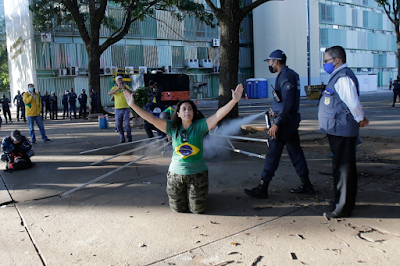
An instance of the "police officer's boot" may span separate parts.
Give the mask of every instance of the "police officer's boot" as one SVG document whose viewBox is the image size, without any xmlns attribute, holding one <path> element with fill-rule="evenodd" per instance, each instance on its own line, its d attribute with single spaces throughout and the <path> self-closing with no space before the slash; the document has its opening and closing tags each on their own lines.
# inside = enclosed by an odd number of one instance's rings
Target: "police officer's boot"
<svg viewBox="0 0 400 266">
<path fill-rule="evenodd" d="M 302 180 L 302 185 L 299 187 L 294 189 L 290 189 L 290 192 L 293 193 L 307 194 L 311 195 L 315 194 L 315 192 L 311 183 L 309 179 L 308 175 L 303 175 L 305 176 L 300 176 L 301 182 Z"/>
<path fill-rule="evenodd" d="M 244 192 L 248 195 L 252 197 L 255 197 L 263 199 L 268 198 L 268 190 L 269 182 L 271 181 L 267 181 L 261 180 L 260 185 L 250 190 L 246 189 L 244 189 Z"/>
</svg>

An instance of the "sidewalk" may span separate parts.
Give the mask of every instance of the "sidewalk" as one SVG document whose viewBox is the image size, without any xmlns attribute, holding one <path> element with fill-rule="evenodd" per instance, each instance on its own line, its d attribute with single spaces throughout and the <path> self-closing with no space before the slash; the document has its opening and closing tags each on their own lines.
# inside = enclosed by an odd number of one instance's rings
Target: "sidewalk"
<svg viewBox="0 0 400 266">
<path fill-rule="evenodd" d="M 264 160 L 235 153 L 221 153 L 218 157 L 207 160 L 210 176 L 207 214 L 176 213 L 169 209 L 166 191 L 166 174 L 170 160 L 158 153 L 65 197 L 59 195 L 111 171 L 137 158 L 147 151 L 121 156 L 96 166 L 89 164 L 140 145 L 131 144 L 80 155 L 81 151 L 118 144 L 119 137 L 112 127 L 100 130 L 97 121 L 71 120 L 45 121 L 46 134 L 54 142 L 42 143 L 37 129 L 37 142 L 34 146 L 35 155 L 32 159 L 37 164 L 31 169 L 11 173 L 0 170 L 0 260 L 3 265 L 221 265 L 400 265 L 400 226 L 399 160 L 377 160 L 361 158 L 358 163 L 359 185 L 357 208 L 353 216 L 345 219 L 326 220 L 321 214 L 329 208 L 327 202 L 332 195 L 331 162 L 328 146 L 322 135 L 316 133 L 316 101 L 301 100 L 302 119 L 302 143 L 317 193 L 313 196 L 290 194 L 289 189 L 300 185 L 286 152 L 282 157 L 280 166 L 270 188 L 270 198 L 263 200 L 250 198 L 243 193 L 243 189 L 257 186 Z M 398 133 L 400 128 L 397 108 L 388 108 L 386 100 L 391 94 L 377 93 L 366 98 L 364 105 L 372 122 L 370 129 L 361 132 L 366 145 L 360 148 L 360 155 L 373 147 L 367 145 L 371 135 L 380 135 L 383 130 L 391 140 L 386 147 L 386 152 L 397 158 L 399 149 Z M 260 112 L 269 104 L 270 99 L 240 101 L 242 116 Z M 266 152 L 266 144 L 247 142 L 233 142 L 237 148 L 261 154 Z M 24 135 L 29 136 L 27 123 L 15 123 L 2 125 L 1 133 L 5 135 L 18 126 Z M 198 106 L 211 113 L 216 108 L 215 101 L 201 101 Z M 143 129 L 133 129 L 134 140 L 146 138 Z M 266 132 L 258 132 L 246 136 L 266 138 Z"/>
</svg>

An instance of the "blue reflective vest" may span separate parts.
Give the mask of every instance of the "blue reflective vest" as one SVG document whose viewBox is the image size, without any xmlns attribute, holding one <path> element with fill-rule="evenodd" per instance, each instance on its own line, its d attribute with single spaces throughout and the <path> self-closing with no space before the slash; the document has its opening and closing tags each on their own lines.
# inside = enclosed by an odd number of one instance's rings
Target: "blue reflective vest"
<svg viewBox="0 0 400 266">
<path fill-rule="evenodd" d="M 334 86 L 338 79 L 344 77 L 350 77 L 353 82 L 354 82 L 357 89 L 357 95 L 359 90 L 359 84 L 357 79 L 352 70 L 346 67 L 333 74 L 330 79 L 324 91 L 319 103 L 318 120 L 319 118 L 319 130 L 320 132 L 332 135 L 346 137 L 355 137 L 359 135 L 359 124 L 354 119 L 354 118 L 346 104 L 341 100 L 337 92 L 335 91 Z"/>
</svg>

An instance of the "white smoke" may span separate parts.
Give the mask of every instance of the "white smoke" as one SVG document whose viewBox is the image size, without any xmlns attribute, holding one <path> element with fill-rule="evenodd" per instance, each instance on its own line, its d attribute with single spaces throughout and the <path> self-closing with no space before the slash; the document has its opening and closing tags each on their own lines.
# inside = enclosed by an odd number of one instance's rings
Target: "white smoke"
<svg viewBox="0 0 400 266">
<path fill-rule="evenodd" d="M 227 149 L 220 146 L 230 147 L 228 143 L 227 138 L 223 138 L 209 135 L 203 140 L 203 155 L 205 159 L 209 159 L 213 158 L 217 156 L 222 158 L 228 155 L 230 151 Z M 221 125 L 214 133 L 219 135 L 226 136 L 234 136 L 238 134 L 241 130 L 241 126 L 247 124 L 251 122 L 261 115 L 265 115 L 265 112 L 261 112 L 263 113 L 256 114 L 242 118 L 234 119 Z"/>
</svg>

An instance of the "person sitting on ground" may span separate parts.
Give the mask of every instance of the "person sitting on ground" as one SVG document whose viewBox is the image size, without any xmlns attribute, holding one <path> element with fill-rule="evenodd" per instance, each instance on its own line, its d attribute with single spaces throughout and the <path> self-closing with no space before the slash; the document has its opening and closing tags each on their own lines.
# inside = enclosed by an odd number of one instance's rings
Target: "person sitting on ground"
<svg viewBox="0 0 400 266">
<path fill-rule="evenodd" d="M 10 135 L 4 138 L 1 145 L 2 151 L 5 153 L 1 155 L 1 160 L 6 163 L 6 170 L 20 170 L 29 168 L 33 165 L 30 159 L 34 154 L 34 152 L 32 149 L 32 145 L 30 141 L 26 137 L 21 134 L 19 130 L 13 130 Z"/>
<path fill-rule="evenodd" d="M 172 159 L 167 176 L 167 192 L 169 199 L 170 208 L 174 211 L 179 212 L 185 212 L 189 210 L 193 213 L 204 213 L 207 205 L 208 183 L 208 170 L 203 158 L 203 140 L 204 136 L 211 129 L 216 126 L 219 121 L 224 118 L 241 99 L 243 91 L 243 85 L 239 83 L 234 92 L 232 89 L 232 100 L 218 110 L 215 114 L 210 117 L 202 119 L 198 117 L 197 108 L 195 104 L 189 100 L 179 101 L 171 120 L 163 120 L 144 110 L 135 104 L 133 93 L 129 91 L 124 91 L 124 95 L 128 104 L 137 114 L 150 123 L 154 125 L 160 130 L 172 137 L 173 154 Z"/>
</svg>

